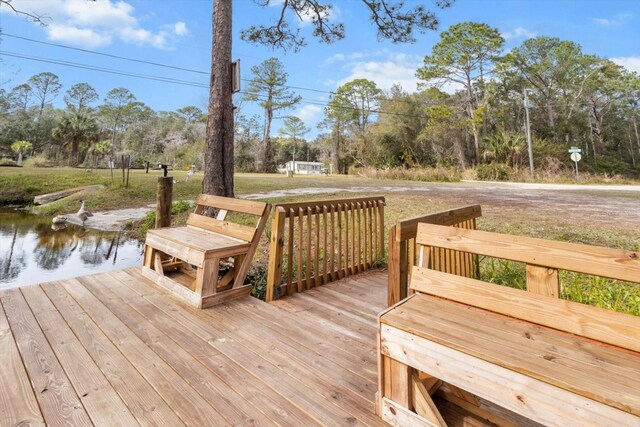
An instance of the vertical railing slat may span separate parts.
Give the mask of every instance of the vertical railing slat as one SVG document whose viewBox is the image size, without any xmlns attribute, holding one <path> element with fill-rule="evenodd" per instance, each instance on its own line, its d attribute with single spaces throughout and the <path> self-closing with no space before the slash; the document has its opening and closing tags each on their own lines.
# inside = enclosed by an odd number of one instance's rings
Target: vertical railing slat
<svg viewBox="0 0 640 427">
<path fill-rule="evenodd" d="M 298 212 L 298 243 L 297 274 L 297 291 L 302 293 L 303 289 L 302 277 L 303 269 L 303 247 L 304 249 L 303 240 L 303 219 L 304 221 L 303 213 L 303 209 L 299 207 Z"/>
<path fill-rule="evenodd" d="M 293 210 L 290 209 L 288 213 L 288 227 L 289 233 L 287 241 L 288 252 L 287 265 L 287 295 L 291 295 L 294 293 L 293 288 L 293 261 L 294 255 L 293 251 L 294 235 L 294 219 Z"/>
<path fill-rule="evenodd" d="M 361 273 L 373 267 L 375 260 L 384 254 L 384 244 L 381 233 L 384 229 L 384 198 L 362 198 L 311 203 L 287 204 L 276 206 L 276 214 L 273 221 L 269 255 L 269 276 L 267 280 L 267 301 L 286 295 L 291 295 L 351 275 Z"/>
<path fill-rule="evenodd" d="M 341 205 L 336 203 L 337 217 L 338 227 L 337 231 L 338 241 L 337 247 L 338 251 L 337 264 L 337 279 L 340 279 L 345 276 L 342 272 L 343 264 L 344 266 L 343 259 L 343 237 L 342 239 L 343 226 L 341 212 Z"/>
<path fill-rule="evenodd" d="M 307 207 L 306 220 L 306 259 L 305 286 L 305 290 L 310 290 L 312 286 L 311 277 L 312 279 L 311 272 L 312 261 L 311 256 L 311 247 L 312 225 L 312 211 L 311 207 Z"/>
<path fill-rule="evenodd" d="M 321 276 L 319 267 L 320 265 L 320 206 L 316 206 L 315 223 L 315 250 L 314 269 L 315 285 L 316 287 L 321 285 L 322 276 Z"/>
</svg>

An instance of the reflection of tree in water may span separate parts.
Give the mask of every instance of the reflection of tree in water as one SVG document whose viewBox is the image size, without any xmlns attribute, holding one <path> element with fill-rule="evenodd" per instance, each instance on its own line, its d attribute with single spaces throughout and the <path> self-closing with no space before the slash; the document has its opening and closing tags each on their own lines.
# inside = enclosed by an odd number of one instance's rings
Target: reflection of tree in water
<svg viewBox="0 0 640 427">
<path fill-rule="evenodd" d="M 33 264 L 44 270 L 51 271 L 61 268 L 82 271 L 82 266 L 91 266 L 92 271 L 97 266 L 111 261 L 116 264 L 118 253 L 122 245 L 129 245 L 129 241 L 118 233 L 88 229 L 71 224 L 66 224 L 59 228 L 52 230 L 51 218 L 25 214 L 21 212 L 12 212 L 0 211 L 0 236 L 2 240 L 0 251 L 0 281 L 10 281 L 18 277 Z M 28 249 L 23 249 L 23 241 L 35 242 L 35 247 L 32 254 L 30 245 Z M 76 258 L 72 258 L 74 252 L 78 252 Z M 76 265 L 69 265 L 71 259 Z"/>
<path fill-rule="evenodd" d="M 0 257 L 0 280 L 9 280 L 15 278 L 26 265 L 25 258 L 26 255 L 24 250 L 18 251 L 16 254 L 15 248 L 18 232 L 18 227 L 13 227 L 12 237 L 9 252 Z M 4 233 L 9 228 L 5 226 L 1 231 Z"/>
<path fill-rule="evenodd" d="M 63 264 L 71 255 L 75 249 L 74 242 L 77 246 L 77 238 L 74 239 L 74 231 L 77 231 L 75 227 L 68 227 L 64 229 L 55 231 L 50 228 L 50 223 L 45 224 L 38 224 L 34 229 L 37 234 L 37 247 L 34 254 L 34 258 L 37 265 L 42 268 L 48 270 L 54 270 Z"/>
</svg>

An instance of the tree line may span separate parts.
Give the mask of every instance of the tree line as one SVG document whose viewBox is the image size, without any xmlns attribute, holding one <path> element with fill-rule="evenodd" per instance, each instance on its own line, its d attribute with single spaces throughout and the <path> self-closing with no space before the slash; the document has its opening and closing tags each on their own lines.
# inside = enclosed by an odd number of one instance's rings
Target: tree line
<svg viewBox="0 0 640 427">
<path fill-rule="evenodd" d="M 61 165 L 93 167 L 105 165 L 105 161 L 115 155 L 122 153 L 133 154 L 134 163 L 139 166 L 148 161 L 164 161 L 173 163 L 187 156 L 191 162 L 202 158 L 204 154 L 195 152 L 197 143 L 202 148 L 206 115 L 197 106 L 188 106 L 169 112 L 161 111 L 157 112 L 137 99 L 129 89 L 122 87 L 110 89 L 101 101 L 98 92 L 87 82 L 76 83 L 65 91 L 57 75 L 50 72 L 41 72 L 8 91 L 0 88 L 0 152 L 6 156 L 14 152 L 20 162 L 24 155 L 37 156 L 45 163 Z M 55 108 L 52 103 L 60 97 L 64 99 L 65 108 Z"/>
<path fill-rule="evenodd" d="M 333 170 L 345 172 L 351 167 L 402 168 L 444 166 L 460 168 L 479 167 L 498 175 L 506 170 L 528 168 L 526 113 L 529 109 L 533 157 L 536 169 L 554 172 L 572 168 L 568 150 L 572 146 L 581 148 L 585 167 L 597 173 L 640 175 L 640 137 L 638 129 L 638 115 L 640 103 L 640 76 L 607 59 L 585 53 L 577 43 L 544 36 L 530 38 L 510 51 L 504 53 L 504 40 L 497 29 L 481 23 L 463 22 L 452 26 L 440 34 L 440 40 L 416 71 L 420 90 L 409 94 L 400 85 L 383 92 L 371 80 L 357 79 L 346 83 L 333 92 L 325 108 L 319 136 L 311 143 L 319 159 L 332 166 Z M 278 60 L 273 57 L 252 69 L 254 80 L 245 99 L 258 102 L 264 111 L 264 129 L 268 129 L 274 112 L 300 104 L 300 97 L 286 89 L 287 74 Z M 240 168 L 272 172 L 274 151 L 268 131 L 261 136 L 254 135 L 252 146 L 243 138 Z M 239 123 L 244 130 L 252 127 Z M 253 152 L 252 162 L 246 158 Z"/>
<path fill-rule="evenodd" d="M 330 93 L 316 139 L 305 140 L 310 130 L 303 121 L 289 113 L 304 100 L 287 84 L 288 74 L 279 59 L 273 57 L 251 68 L 250 84 L 236 97 L 234 159 L 236 171 L 276 172 L 276 168 L 291 159 L 320 161 L 339 174 L 359 167 L 402 168 L 441 166 L 463 169 L 477 167 L 496 177 L 506 171 L 528 169 L 526 114 L 528 108 L 534 164 L 537 170 L 560 171 L 571 168 L 567 149 L 572 146 L 581 147 L 585 169 L 610 174 L 639 175 L 640 137 L 638 130 L 638 112 L 640 104 L 640 77 L 611 61 L 585 52 L 575 42 L 542 36 L 531 38 L 506 53 L 499 30 L 483 23 L 463 22 L 446 29 L 415 73 L 420 82 L 419 90 L 410 94 L 398 85 L 384 92 L 368 79 L 357 79 L 346 83 Z M 0 90 L 0 149 L 7 152 L 38 154 L 48 159 L 73 165 L 96 163 L 115 152 L 128 152 L 138 159 L 202 167 L 206 150 L 205 135 L 207 117 L 198 107 L 188 106 L 172 112 L 154 112 L 126 88 L 114 88 L 102 99 L 88 83 L 77 83 L 63 93 L 57 75 L 44 71 L 7 92 Z M 263 114 L 247 117 L 242 106 L 256 102 Z M 285 118 L 278 134 L 271 129 L 275 117 Z M 66 108 L 56 110 L 51 103 L 62 95 Z M 14 145 L 25 140 L 29 145 Z"/>
</svg>

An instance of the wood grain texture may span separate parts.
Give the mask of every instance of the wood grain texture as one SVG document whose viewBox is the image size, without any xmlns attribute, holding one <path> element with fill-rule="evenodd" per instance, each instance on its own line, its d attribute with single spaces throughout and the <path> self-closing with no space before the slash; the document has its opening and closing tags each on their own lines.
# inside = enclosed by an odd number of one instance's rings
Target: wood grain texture
<svg viewBox="0 0 640 427">
<path fill-rule="evenodd" d="M 444 298 L 548 327 L 640 352 L 640 317 L 590 306 L 545 295 L 539 295 L 516 289 L 426 269 L 415 267 L 411 287 L 416 291 Z"/>
<path fill-rule="evenodd" d="M 19 289 L 11 289 L 3 292 L 0 296 L 4 309 L 27 372 L 32 383 L 36 397 L 45 420 L 48 425 L 81 425 L 92 426 L 91 422 L 80 399 L 41 330 L 32 312 Z"/>
<path fill-rule="evenodd" d="M 104 334 L 101 329 L 65 290 L 59 283 L 46 285 L 43 289 L 91 357 L 120 396 L 135 417 L 139 424 L 143 426 L 176 426 L 185 425 L 131 363 L 126 359 L 112 342 Z M 76 280 L 72 279 L 62 283 L 68 286 L 83 286 Z"/>
<path fill-rule="evenodd" d="M 268 292 L 269 302 L 278 297 L 308 290 L 344 277 L 364 272 L 372 268 L 376 256 L 373 252 L 374 242 L 380 239 L 379 230 L 373 226 L 374 221 L 373 216 L 383 215 L 384 198 L 362 198 L 285 204 L 276 206 L 276 213 L 272 227 L 272 235 L 269 255 Z M 284 247 L 287 247 L 286 262 Z M 294 286 L 294 275 L 298 280 Z M 286 292 L 278 292 L 281 288 Z"/>
<path fill-rule="evenodd" d="M 270 304 L 248 297 L 221 304 L 210 310 L 200 310 L 181 304 L 143 276 L 139 268 L 62 281 L 26 290 L 27 311 L 38 310 L 34 323 L 51 343 L 51 347 L 75 391 L 89 394 L 80 397 L 95 425 L 117 425 L 123 407 L 129 411 L 129 425 L 193 425 L 300 426 L 342 425 L 357 426 L 383 426 L 384 422 L 374 414 L 374 393 L 376 389 L 375 313 L 385 306 L 386 278 L 385 273 L 373 272 L 314 288 L 305 293 Z M 0 373 L 8 365 L 4 352 L 0 352 Z M 0 350 L 5 344 L 0 315 Z M 14 343 L 14 353 L 21 365 L 20 351 Z M 7 395 L 0 392 L 0 403 Z M 27 381 L 27 391 L 32 391 L 31 384 Z M 14 400 L 9 405 L 19 409 Z"/>
<path fill-rule="evenodd" d="M 227 221 L 224 221 L 192 213 L 188 216 L 187 224 L 191 226 L 234 238 L 248 242 L 252 240 L 255 233 L 255 228 Z"/>
<path fill-rule="evenodd" d="M 496 402 L 508 409 L 548 426 L 584 425 L 604 427 L 614 425 L 635 426 L 638 421 L 638 416 L 590 399 L 489 362 L 427 339 L 420 338 L 387 325 L 382 325 L 381 338 L 383 354 L 401 361 L 488 400 Z M 423 354 L 430 354 L 427 359 Z"/>
<path fill-rule="evenodd" d="M 34 313 L 41 328 L 86 410 L 94 425 L 113 426 L 134 426 L 138 424 L 135 418 L 97 366 L 91 357 L 82 346 L 60 314 L 40 287 L 33 286 L 22 288 L 22 292 L 33 313 Z"/>
<path fill-rule="evenodd" d="M 0 426 L 30 426 L 43 425 L 44 421 L 28 376 L 23 363 L 3 308 L 0 302 Z M 0 301 L 2 293 L 7 291 L 0 291 Z"/>
<path fill-rule="evenodd" d="M 196 199 L 197 204 L 215 208 L 228 211 L 239 212 L 259 216 L 263 215 L 267 204 L 263 202 L 215 196 L 206 194 L 200 194 Z"/>
<path fill-rule="evenodd" d="M 417 240 L 419 244 L 427 245 L 463 251 L 481 255 L 505 259 L 535 265 L 639 283 L 640 279 L 640 256 L 637 252 L 578 244 L 471 230 L 427 224 L 422 223 L 418 227 Z"/>
<path fill-rule="evenodd" d="M 395 427 L 403 427 L 407 426 L 422 427 L 441 427 L 441 424 L 435 424 L 393 401 L 387 398 L 382 398 L 381 406 L 382 404 L 381 415 L 383 420 Z"/>
<path fill-rule="evenodd" d="M 414 337 L 414 342 L 418 339 L 433 342 L 465 353 L 470 357 L 543 382 L 565 392 L 623 410 L 640 416 L 640 391 L 637 387 L 636 378 L 640 377 L 640 365 L 637 354 L 586 340 L 574 344 L 575 336 L 558 331 L 533 325 L 506 317 L 422 294 L 383 316 L 381 322 Z M 445 378 L 425 369 L 428 373 L 448 382 Z M 489 387 L 484 394 L 492 392 Z M 465 389 L 476 394 L 473 390 Z"/>
<path fill-rule="evenodd" d="M 393 226 L 389 233 L 389 278 L 388 305 L 392 306 L 407 296 L 410 291 L 409 284 L 413 265 L 419 265 L 441 271 L 462 275 L 468 277 L 475 277 L 475 271 L 472 267 L 473 257 L 469 254 L 463 252 L 446 250 L 438 247 L 429 246 L 415 242 L 419 223 L 425 223 L 466 228 L 475 228 L 475 219 L 481 215 L 480 205 L 472 205 L 466 207 L 444 211 L 400 221 Z"/>
</svg>

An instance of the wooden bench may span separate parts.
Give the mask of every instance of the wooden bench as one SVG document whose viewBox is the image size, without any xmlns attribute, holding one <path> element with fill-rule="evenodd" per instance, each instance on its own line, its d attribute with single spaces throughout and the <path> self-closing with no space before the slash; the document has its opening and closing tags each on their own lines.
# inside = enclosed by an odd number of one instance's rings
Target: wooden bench
<svg viewBox="0 0 640 427">
<path fill-rule="evenodd" d="M 481 425 L 484 420 L 499 425 L 539 424 L 554 426 L 640 426 L 640 317 L 559 299 L 559 269 L 636 283 L 640 282 L 640 260 L 635 252 L 426 224 L 419 224 L 417 239 L 420 266 L 414 267 L 410 286 L 415 293 L 379 315 L 379 414 L 392 425 L 433 426 L 447 425 L 440 410 L 444 403 L 455 402 L 462 413 L 468 414 L 469 425 Z M 506 287 L 430 269 L 432 246 L 509 260 L 526 264 L 527 291 Z M 490 409 L 497 406 L 503 414 Z"/>
<path fill-rule="evenodd" d="M 251 291 L 252 285 L 243 285 L 270 211 L 270 205 L 266 203 L 207 195 L 199 195 L 195 212 L 190 214 L 186 226 L 149 230 L 146 237 L 143 274 L 184 302 L 200 308 L 205 308 L 239 296 L 246 295 Z M 254 227 L 227 221 L 227 216 L 231 211 L 257 218 L 257 223 Z M 207 209 L 213 209 L 218 211 L 216 218 L 209 217 L 204 215 Z M 229 269 L 220 277 L 220 263 L 227 260 L 231 261 L 223 267 Z"/>
</svg>

